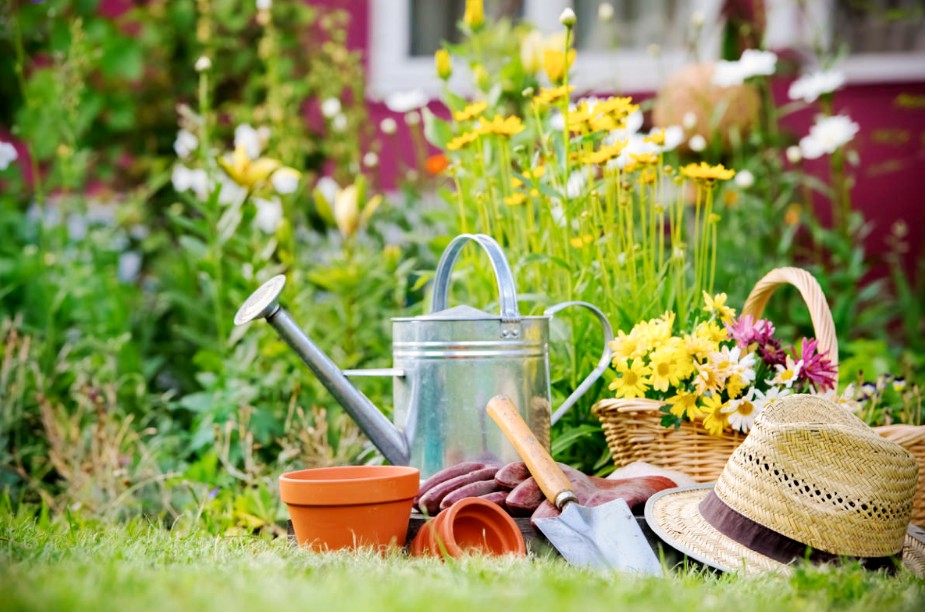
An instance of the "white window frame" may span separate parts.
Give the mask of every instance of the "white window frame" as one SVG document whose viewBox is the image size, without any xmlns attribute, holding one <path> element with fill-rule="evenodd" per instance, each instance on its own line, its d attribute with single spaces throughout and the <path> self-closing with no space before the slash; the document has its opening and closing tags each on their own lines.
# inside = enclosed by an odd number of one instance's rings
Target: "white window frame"
<svg viewBox="0 0 925 612">
<path fill-rule="evenodd" d="M 375 99 L 382 99 L 390 93 L 419 89 L 432 98 L 439 96 L 442 85 L 436 75 L 432 56 L 416 57 L 410 55 L 410 0 L 369 0 L 370 23 L 368 92 Z M 667 50 L 652 54 L 640 49 L 617 49 L 612 51 L 584 51 L 579 53 L 573 71 L 577 91 L 643 93 L 656 91 L 666 77 L 692 60 L 688 52 Z M 814 34 L 812 25 L 826 23 L 834 8 L 833 0 L 768 0 L 765 45 L 771 49 L 806 47 Z M 839 67 L 852 84 L 887 82 L 925 81 L 925 53 L 900 53 L 896 54 L 858 54 L 847 57 Z M 524 19 L 545 34 L 562 30 L 558 18 L 563 9 L 572 5 L 571 0 L 524 0 Z M 702 60 L 714 60 L 719 47 L 719 0 L 691 0 L 695 8 L 703 13 L 705 26 L 700 43 Z M 466 70 L 456 66 L 450 84 L 454 92 L 465 95 L 471 93 L 471 79 Z"/>
</svg>

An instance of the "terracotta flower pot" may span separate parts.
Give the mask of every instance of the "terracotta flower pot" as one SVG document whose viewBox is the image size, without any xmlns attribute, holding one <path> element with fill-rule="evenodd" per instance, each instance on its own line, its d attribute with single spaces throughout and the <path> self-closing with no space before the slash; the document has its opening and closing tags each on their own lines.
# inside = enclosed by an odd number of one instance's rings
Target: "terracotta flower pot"
<svg viewBox="0 0 925 612">
<path fill-rule="evenodd" d="M 303 470 L 283 474 L 280 478 L 280 494 L 289 511 L 298 544 L 320 551 L 369 546 L 384 549 L 389 546 L 404 546 L 413 498 L 417 494 L 420 482 L 418 469 L 404 466 L 348 466 Z"/>
<path fill-rule="evenodd" d="M 513 519 L 497 504 L 475 497 L 462 499 L 440 513 L 432 520 L 424 524 L 412 543 L 410 553 L 415 556 L 441 556 L 445 554 L 451 557 L 458 557 L 471 552 L 496 555 L 509 554 L 525 557 L 526 547 L 522 533 Z"/>
</svg>

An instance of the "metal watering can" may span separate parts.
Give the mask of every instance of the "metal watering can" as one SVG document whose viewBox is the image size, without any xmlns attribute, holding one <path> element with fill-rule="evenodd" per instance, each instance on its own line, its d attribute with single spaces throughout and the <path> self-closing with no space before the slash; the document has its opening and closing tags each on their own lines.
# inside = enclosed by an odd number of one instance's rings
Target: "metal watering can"
<svg viewBox="0 0 925 612">
<path fill-rule="evenodd" d="M 301 330 L 276 300 L 286 281 L 282 274 L 267 281 L 246 300 L 233 319 L 237 326 L 264 317 L 301 358 L 391 464 L 417 466 L 423 479 L 447 467 L 467 460 L 490 460 L 502 463 L 520 460 L 517 452 L 499 429 L 487 423 L 485 407 L 491 398 L 500 394 L 510 397 L 533 433 L 549 449 L 549 429 L 587 390 L 610 364 L 613 333 L 608 319 L 598 308 L 586 302 L 572 301 L 551 306 L 540 316 L 520 316 L 513 275 L 499 244 L 491 236 L 463 234 L 453 239 L 440 259 L 436 271 L 431 313 L 423 316 L 393 318 L 393 368 L 341 371 Z M 596 367 L 555 412 L 551 413 L 548 342 L 550 321 L 555 313 L 570 306 L 584 306 L 598 318 L 604 333 L 604 351 Z M 471 240 L 486 251 L 496 277 L 500 299 L 500 317 L 466 306 L 447 307 L 451 273 L 461 249 Z M 393 376 L 394 426 L 346 376 Z"/>
</svg>

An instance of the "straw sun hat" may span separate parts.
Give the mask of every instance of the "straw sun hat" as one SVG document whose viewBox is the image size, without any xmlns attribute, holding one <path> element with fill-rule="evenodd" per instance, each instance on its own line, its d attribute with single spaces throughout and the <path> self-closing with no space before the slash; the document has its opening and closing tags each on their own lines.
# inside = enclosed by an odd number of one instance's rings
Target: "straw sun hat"
<svg viewBox="0 0 925 612">
<path fill-rule="evenodd" d="M 871 428 L 836 403 L 815 396 L 794 395 L 767 406 L 744 441 L 732 455 L 715 484 L 666 490 L 651 497 L 644 511 L 649 526 L 662 540 L 691 558 L 721 570 L 755 574 L 771 570 L 788 570 L 787 563 L 806 558 L 816 563 L 853 557 L 869 568 L 894 567 L 899 557 L 912 572 L 925 574 L 925 530 L 909 525 L 916 487 L 918 467 L 915 458 L 899 445 L 877 435 Z"/>
</svg>

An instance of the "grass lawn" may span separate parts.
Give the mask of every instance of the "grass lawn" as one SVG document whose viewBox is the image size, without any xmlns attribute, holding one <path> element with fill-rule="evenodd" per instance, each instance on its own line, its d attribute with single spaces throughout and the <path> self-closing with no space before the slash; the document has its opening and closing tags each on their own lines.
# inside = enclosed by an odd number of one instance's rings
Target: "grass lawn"
<svg viewBox="0 0 925 612">
<path fill-rule="evenodd" d="M 238 609 L 320 611 L 345 610 L 496 610 L 501 611 L 650 609 L 655 610 L 711 609 L 723 611 L 805 609 L 922 610 L 925 605 L 925 581 L 904 572 L 894 578 L 853 568 L 828 569 L 800 568 L 790 577 L 773 576 L 747 579 L 686 569 L 673 570 L 667 578 L 657 579 L 576 570 L 554 556 L 522 560 L 473 558 L 447 562 L 412 559 L 401 553 L 382 556 L 367 551 L 355 554 L 313 554 L 289 545 L 286 540 L 250 536 L 218 537 L 180 523 L 170 530 L 139 520 L 119 524 L 90 522 L 77 518 L 48 520 L 0 509 L 0 610 L 220 610 L 224 612 Z"/>
</svg>

